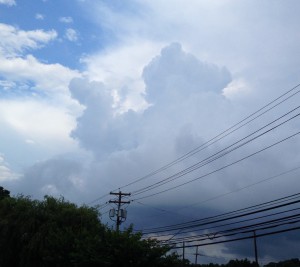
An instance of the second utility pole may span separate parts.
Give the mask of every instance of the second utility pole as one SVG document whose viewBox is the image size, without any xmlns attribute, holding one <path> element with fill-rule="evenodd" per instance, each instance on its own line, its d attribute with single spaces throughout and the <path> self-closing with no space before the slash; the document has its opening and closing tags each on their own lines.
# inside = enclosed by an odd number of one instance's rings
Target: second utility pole
<svg viewBox="0 0 300 267">
<path fill-rule="evenodd" d="M 120 190 L 118 193 L 110 192 L 111 195 L 116 195 L 118 196 L 118 200 L 110 200 L 109 203 L 113 203 L 117 204 L 117 216 L 116 225 L 116 229 L 117 233 L 119 231 L 119 227 L 122 222 L 123 214 L 122 214 L 124 210 L 121 209 L 121 205 L 124 204 L 128 204 L 131 202 L 129 201 L 122 201 L 122 196 L 129 196 L 132 194 L 128 193 L 122 193 Z"/>
</svg>

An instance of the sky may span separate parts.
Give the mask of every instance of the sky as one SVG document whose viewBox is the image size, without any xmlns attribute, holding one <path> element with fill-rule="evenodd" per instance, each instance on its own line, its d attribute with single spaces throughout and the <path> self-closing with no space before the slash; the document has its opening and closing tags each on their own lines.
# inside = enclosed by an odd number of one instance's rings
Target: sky
<svg viewBox="0 0 300 267">
<path fill-rule="evenodd" d="M 259 117 L 211 143 L 206 143 L 299 84 L 300 58 L 299 1 L 218 0 L 150 0 L 38 0 L 34 1 L 0 0 L 0 183 L 14 195 L 29 195 L 35 199 L 42 199 L 44 195 L 61 196 L 77 204 L 101 205 L 114 198 L 108 192 L 121 190 L 132 195 L 126 222 L 122 226 L 134 225 L 139 229 L 165 225 L 223 213 L 298 193 L 300 184 L 298 167 L 300 167 L 298 105 L 300 96 L 295 94 Z M 259 239 L 260 258 L 261 262 L 299 257 L 295 248 L 300 236 L 294 233 Z M 229 258 L 253 258 L 252 243 L 245 241 L 211 246 L 203 249 L 202 253 L 213 258 L 203 257 L 203 261 L 223 261 Z M 268 131 L 230 152 L 226 148 L 265 126 Z M 207 164 L 179 177 L 172 176 L 199 162 Z M 164 169 L 160 169 L 189 152 L 204 145 L 203 149 Z M 102 220 L 112 225 L 107 212 L 113 205 L 102 208 Z M 212 161 L 202 161 L 218 152 L 228 152 Z M 175 178 L 165 184 L 159 183 L 169 177 Z"/>
</svg>

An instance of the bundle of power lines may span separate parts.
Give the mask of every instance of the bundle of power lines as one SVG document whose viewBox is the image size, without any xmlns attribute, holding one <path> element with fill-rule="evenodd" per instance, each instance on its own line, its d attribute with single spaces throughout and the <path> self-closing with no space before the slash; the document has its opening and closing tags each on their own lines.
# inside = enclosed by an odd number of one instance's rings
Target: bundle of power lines
<svg viewBox="0 0 300 267">
<path fill-rule="evenodd" d="M 183 243 L 188 244 L 184 247 L 205 246 L 215 244 L 229 242 L 246 239 L 253 238 L 253 232 L 255 231 L 257 237 L 275 234 L 295 230 L 300 229 L 300 193 L 299 193 L 256 205 L 218 215 L 190 221 L 178 224 L 168 225 L 160 227 L 143 229 L 144 238 L 155 238 L 161 241 L 162 244 L 167 244 L 175 248 L 181 248 Z"/>
<path fill-rule="evenodd" d="M 296 131 L 287 135 L 284 130 L 285 135 L 279 138 L 275 138 L 273 142 L 264 145 L 249 153 L 224 163 L 218 163 L 218 160 L 264 137 L 278 129 L 282 128 L 289 123 L 294 122 L 299 119 L 300 109 L 299 101 L 293 101 L 300 91 L 300 83 L 232 126 L 209 140 L 178 158 L 142 177 L 136 179 L 112 191 L 122 190 L 126 188 L 127 192 L 131 192 L 130 201 L 137 204 L 146 205 L 141 200 L 150 198 L 187 185 L 202 179 L 207 178 L 225 169 L 236 165 L 254 156 L 299 136 L 300 131 Z M 237 131 L 287 102 L 291 101 L 288 106 L 287 110 L 268 122 L 228 145 L 192 164 L 188 165 L 183 169 L 177 170 L 172 174 L 157 178 L 154 182 L 153 178 L 174 166 L 189 159 L 194 155 L 203 151 Z M 212 235 L 215 243 L 219 239 L 234 235 L 241 234 L 247 235 L 248 231 L 261 231 L 277 227 L 283 232 L 286 225 L 296 223 L 297 217 L 288 217 L 288 214 L 282 213 L 282 217 L 274 219 L 267 220 L 263 222 L 257 222 L 252 225 L 237 227 L 230 228 Z M 211 240 L 212 234 L 208 236 L 202 235 L 201 231 L 207 231 L 210 229 L 198 229 L 198 227 L 216 223 L 213 218 L 206 218 L 199 221 L 191 222 L 178 225 L 177 229 L 172 228 L 172 226 L 155 229 L 151 232 L 144 230 L 144 234 L 165 233 L 168 235 L 176 235 L 168 241 L 163 241 L 176 246 L 180 242 L 185 241 L 184 237 L 178 237 L 180 233 L 183 234 L 187 231 L 193 229 L 193 238 L 201 239 L 201 241 Z M 294 166 L 294 168 L 283 171 L 270 177 L 259 180 L 259 181 L 244 187 L 246 188 L 257 184 L 294 171 L 299 170 L 300 166 Z M 100 206 L 102 215 L 108 213 L 109 209 L 109 203 L 107 201 Z M 95 199 L 88 204 L 96 203 L 109 197 L 109 193 Z M 202 173 L 191 178 L 187 174 L 191 174 L 197 170 L 202 170 Z M 246 216 L 262 212 L 258 210 Z M 205 166 L 211 166 L 208 170 L 204 169 Z M 220 220 L 228 220 L 226 216 Z M 191 242 L 196 241 L 187 239 L 186 241 Z M 178 234 L 173 231 L 181 231 Z M 258 221 L 264 218 L 257 218 Z M 255 206 L 251 208 L 259 208 Z M 292 208 L 289 212 L 293 212 Z M 157 237 L 163 238 L 161 235 Z M 143 184 L 138 187 L 142 182 Z M 253 218 L 248 220 L 254 220 Z"/>
</svg>

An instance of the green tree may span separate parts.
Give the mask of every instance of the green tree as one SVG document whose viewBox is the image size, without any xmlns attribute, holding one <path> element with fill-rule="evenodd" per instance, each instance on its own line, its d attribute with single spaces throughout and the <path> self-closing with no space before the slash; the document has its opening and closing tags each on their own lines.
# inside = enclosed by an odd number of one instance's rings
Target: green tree
<svg viewBox="0 0 300 267">
<path fill-rule="evenodd" d="M 117 232 L 110 229 L 99 221 L 99 215 L 96 209 L 88 207 L 78 207 L 74 204 L 64 200 L 63 198 L 57 199 L 47 196 L 42 201 L 32 200 L 28 197 L 21 196 L 15 197 L 6 197 L 0 198 L 0 266 L 8 266 L 25 267 L 33 266 L 50 267 L 89 266 L 93 267 L 99 266 L 103 267 L 118 266 L 146 267 L 150 266 L 167 267 L 173 267 L 180 266 L 180 261 L 177 256 L 173 254 L 166 256 L 169 248 L 165 246 L 160 246 L 157 240 L 142 240 L 140 233 L 134 234 L 131 228 L 123 232 Z"/>
<path fill-rule="evenodd" d="M 117 232 L 113 230 L 108 230 L 107 233 L 108 237 L 106 239 L 110 241 L 110 244 L 107 244 L 109 251 L 111 266 L 126 267 L 124 266 L 139 267 L 137 266 L 150 267 L 155 266 L 159 267 L 163 267 L 172 266 L 172 267 L 181 266 L 182 262 L 175 253 L 167 255 L 166 254 L 171 249 L 167 246 L 160 246 L 158 241 L 154 239 L 146 239 L 142 240 L 141 237 L 142 237 L 141 233 L 133 233 L 131 227 L 123 232 Z"/>
<path fill-rule="evenodd" d="M 0 201 L 0 247 L 1 251 L 0 262 L 0 266 L 87 266 L 98 266 L 97 264 L 102 263 L 100 258 L 95 256 L 102 248 L 102 239 L 106 228 L 100 224 L 98 218 L 98 214 L 95 210 L 85 207 L 77 208 L 75 204 L 72 204 L 61 199 L 55 199 L 51 197 L 45 197 L 44 201 L 33 201 L 26 197 L 21 196 L 16 198 L 5 198 Z"/>
<path fill-rule="evenodd" d="M 230 260 L 227 264 L 226 266 L 231 267 L 255 267 L 259 266 L 254 262 L 251 262 L 247 259 L 239 260 L 235 259 L 237 260 Z"/>
<path fill-rule="evenodd" d="M 7 197 L 10 197 L 10 192 L 2 187 L 1 185 L 0 188 L 0 200 Z"/>
<path fill-rule="evenodd" d="M 300 265 L 300 260 L 296 258 L 295 259 L 285 260 L 286 261 L 281 261 L 277 263 L 272 262 L 267 264 L 268 265 L 264 265 L 264 267 L 299 267 Z"/>
</svg>

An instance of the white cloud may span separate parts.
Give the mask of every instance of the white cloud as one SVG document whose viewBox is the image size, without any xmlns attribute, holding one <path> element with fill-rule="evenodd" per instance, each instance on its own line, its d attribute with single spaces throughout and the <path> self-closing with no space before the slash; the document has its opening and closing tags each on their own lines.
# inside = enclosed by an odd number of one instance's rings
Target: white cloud
<svg viewBox="0 0 300 267">
<path fill-rule="evenodd" d="M 34 162 L 38 158 L 50 157 L 60 153 L 77 150 L 77 144 L 69 136 L 75 122 L 74 117 L 81 112 L 78 104 L 70 98 L 68 88 L 69 81 L 73 78 L 80 76 L 79 72 L 68 68 L 60 64 L 49 64 L 41 62 L 32 55 L 20 56 L 28 49 L 36 49 L 56 38 L 57 35 L 55 31 L 45 31 L 41 30 L 27 31 L 23 31 L 11 26 L 4 24 L 0 24 L 2 38 L 0 40 L 0 71 L 1 77 L 0 86 L 5 95 L 11 96 L 7 99 L 5 97 L 1 100 L 0 109 L 0 129 L 6 129 L 14 134 L 10 135 L 10 142 L 17 143 L 19 147 L 18 152 L 19 161 L 23 161 L 22 156 L 25 157 L 24 162 L 25 166 Z M 11 153 L 5 142 L 1 145 L 5 153 Z M 6 140 L 7 136 L 3 133 L 1 136 Z M 6 166 L 2 167 L 3 174 Z M 17 96 L 16 100 L 12 96 Z"/>
<path fill-rule="evenodd" d="M 18 81 L 22 82 L 27 81 L 33 82 L 35 87 L 42 92 L 56 92 L 60 94 L 68 94 L 68 86 L 69 82 L 72 78 L 80 76 L 78 72 L 70 69 L 59 64 L 47 64 L 39 62 L 36 58 L 31 55 L 29 55 L 24 58 L 19 57 L 13 58 L 2 58 L 0 62 L 0 72 L 3 78 L 5 76 L 7 83 Z"/>
<path fill-rule="evenodd" d="M 16 2 L 13 0 L 0 0 L 0 4 L 2 4 L 10 6 L 16 5 Z"/>
<path fill-rule="evenodd" d="M 57 36 L 56 30 L 46 31 L 40 30 L 24 31 L 17 28 L 13 26 L 1 23 L 0 24 L 0 55 L 7 57 L 12 57 L 18 55 L 26 50 L 32 49 L 36 49 L 41 47 L 50 41 L 55 39 Z"/>
<path fill-rule="evenodd" d="M 62 170 L 68 171 L 70 164 L 59 159 L 49 162 L 45 161 L 32 167 L 24 177 L 23 190 L 27 189 L 34 194 L 31 189 L 24 184 L 35 184 L 35 188 L 39 188 L 41 194 L 45 193 L 62 194 L 67 197 L 74 199 L 76 190 L 89 193 L 81 197 L 88 201 L 121 184 L 156 167 L 195 146 L 206 136 L 216 129 L 220 129 L 226 120 L 222 123 L 210 123 L 212 127 L 203 129 L 203 124 L 207 123 L 209 113 L 209 120 L 219 115 L 215 107 L 219 107 L 225 110 L 226 100 L 221 96 L 222 90 L 226 85 L 228 76 L 225 72 L 220 76 L 220 68 L 209 64 L 205 64 L 183 51 L 179 45 L 169 46 L 144 69 L 144 77 L 148 96 L 153 100 L 153 105 L 142 112 L 129 111 L 121 113 L 116 113 L 115 100 L 112 93 L 111 87 L 104 83 L 82 79 L 73 79 L 70 85 L 72 95 L 85 109 L 81 116 L 77 115 L 77 124 L 73 116 L 69 116 L 66 109 L 60 109 L 30 101 L 23 103 L 8 103 L 2 107 L 3 120 L 21 134 L 28 145 L 33 145 L 30 140 L 34 141 L 34 147 L 47 144 L 51 147 L 55 147 L 56 151 L 66 151 L 75 149 L 69 134 L 73 128 L 72 135 L 83 147 L 96 155 L 97 161 L 88 164 L 90 158 L 85 156 L 80 164 L 87 164 L 84 172 L 76 173 L 70 172 L 66 177 L 57 179 L 60 175 L 56 168 L 56 164 L 60 164 Z M 199 74 L 207 73 L 210 78 L 205 85 L 214 85 L 205 87 L 196 76 L 190 76 L 190 71 L 194 69 Z M 161 73 L 164 63 L 175 58 L 174 66 Z M 48 178 L 37 181 L 41 177 L 45 177 L 46 173 Z M 150 81 L 157 80 L 157 85 Z M 126 71 L 120 68 L 119 72 Z M 213 86 L 215 90 L 210 92 Z M 178 85 L 175 89 L 174 84 Z"/>
<path fill-rule="evenodd" d="M 36 98 L 27 94 L 26 98 L 10 101 L 4 99 L 0 104 L 0 137 L 16 134 L 8 139 L 0 138 L 0 147 L 16 144 L 18 157 L 41 160 L 27 170 L 18 192 L 63 195 L 77 202 L 84 200 L 89 201 L 158 168 L 206 141 L 278 95 L 299 80 L 299 17 L 297 13 L 300 1 L 252 2 L 245 2 L 234 0 L 189 1 L 188 6 L 185 0 L 164 1 L 152 0 L 138 1 L 117 5 L 111 1 L 84 0 L 90 20 L 101 26 L 99 32 L 112 35 L 99 35 L 101 50 L 97 53 L 89 54 L 81 58 L 87 79 L 79 79 L 80 73 L 60 64 L 45 64 L 33 56 L 24 54 L 29 50 L 39 48 L 58 37 L 55 31 L 23 31 L 5 24 L 0 24 L 0 59 L 1 87 L 9 91 L 23 84 L 38 91 L 46 92 L 47 97 Z M 145 201 L 155 204 L 178 205 L 198 202 L 253 182 L 299 163 L 299 140 L 294 138 L 291 142 L 209 178 L 167 193 Z M 262 185 L 253 190 L 246 190 L 241 194 L 228 195 L 226 201 L 209 202 L 194 210 L 194 214 L 204 207 L 220 210 L 231 210 L 238 206 L 242 209 L 248 202 L 268 200 L 292 192 L 300 186 L 296 175 L 290 175 L 293 180 L 283 179 L 268 185 Z M 252 124 L 199 154 L 163 173 L 144 181 L 143 185 L 159 180 L 215 152 L 241 137 L 282 114 L 284 109 L 279 108 L 256 124 Z M 260 142 L 254 143 L 229 157 L 225 157 L 201 170 L 183 177 L 181 181 L 186 181 L 249 153 L 291 132 L 299 130 L 299 124 L 295 121 L 281 130 L 276 129 Z M 96 155 L 95 161 L 78 151 L 77 144 L 70 136 L 71 131 L 73 137 L 83 147 Z M 80 161 L 70 161 L 63 158 L 46 159 L 58 153 L 69 153 L 66 158 L 83 156 Z M 64 37 L 71 41 L 78 41 L 79 36 L 75 29 L 69 28 Z M 208 255 L 219 256 L 224 254 L 224 246 Z M 58 20 L 63 23 L 72 23 L 72 17 L 62 17 Z M 295 98 L 293 103 L 287 102 L 285 112 L 300 100 Z M 70 90 L 75 100 L 70 100 L 67 87 L 71 79 Z M 125 189 L 129 191 L 141 187 L 141 183 Z M 10 166 L 3 164 L 2 173 L 7 173 Z M 184 49 L 177 44 L 165 46 L 174 41 L 181 43 Z"/>
<path fill-rule="evenodd" d="M 35 141 L 34 141 L 30 139 L 26 139 L 25 142 L 28 144 L 35 144 Z"/>
<path fill-rule="evenodd" d="M 8 163 L 6 162 L 3 154 L 0 154 L 0 182 L 4 182 L 11 181 L 18 179 L 20 176 L 20 174 L 14 173 L 9 167 Z"/>
<path fill-rule="evenodd" d="M 245 81 L 241 79 L 235 79 L 237 80 L 233 80 L 227 87 L 223 89 L 223 95 L 228 98 L 232 99 L 237 98 L 240 96 L 244 97 L 248 94 L 250 90 Z"/>
<path fill-rule="evenodd" d="M 121 105 L 119 108 L 124 111 L 129 109 L 138 110 L 142 110 L 148 105 L 141 96 L 145 89 L 142 77 L 143 67 L 152 59 L 154 55 L 158 54 L 164 44 L 160 43 L 155 43 L 136 39 L 129 43 L 124 43 L 120 46 L 110 48 L 98 53 L 87 56 L 80 60 L 86 65 L 85 75 L 89 77 L 90 80 L 104 82 L 107 87 L 112 91 L 115 91 L 115 93 L 119 98 L 115 99 Z"/>
<path fill-rule="evenodd" d="M 174 135 L 169 136 L 169 141 L 172 142 L 173 138 L 177 138 L 178 131 L 188 124 L 195 125 L 194 118 L 198 105 L 191 104 L 190 101 L 199 101 L 201 102 L 209 100 L 218 103 L 222 103 L 221 93 L 223 88 L 230 82 L 230 75 L 228 71 L 211 64 L 204 64 L 196 58 L 189 54 L 183 51 L 179 44 L 173 44 L 162 50 L 161 55 L 153 59 L 143 71 L 143 77 L 146 87 L 145 92 L 140 90 L 139 93 L 145 93 L 147 98 L 153 106 L 147 108 L 144 112 L 147 116 L 131 110 L 120 114 L 116 113 L 116 109 L 111 88 L 106 86 L 106 83 L 94 82 L 88 82 L 87 80 L 73 79 L 70 85 L 70 89 L 74 98 L 80 102 L 85 108 L 82 116 L 78 118 L 76 128 L 72 134 L 83 146 L 93 151 L 97 155 L 110 154 L 118 151 L 134 149 L 141 145 L 140 140 L 151 142 L 148 139 L 156 138 L 158 134 L 163 136 L 165 132 L 157 123 L 159 120 L 162 124 L 164 129 L 173 128 Z M 202 115 L 198 114 L 198 121 L 205 118 L 206 111 L 202 109 Z M 178 113 L 168 113 L 176 107 Z M 125 68 L 121 67 L 119 71 L 129 71 Z M 136 69 L 132 71 L 136 75 Z M 129 88 L 129 90 L 135 90 L 135 88 Z M 186 98 L 186 102 L 181 100 Z M 141 127 L 142 124 L 145 128 Z"/>
<path fill-rule="evenodd" d="M 23 31 L 11 26 L 4 24 L 0 24 L 0 30 L 1 28 L 0 35 L 4 38 L 0 38 L 0 72 L 2 79 L 0 82 L 0 86 L 9 93 L 13 94 L 17 90 L 19 95 L 29 97 L 31 96 L 27 93 L 31 90 L 30 95 L 34 96 L 34 91 L 38 94 L 45 96 L 47 95 L 51 99 L 67 105 L 73 105 L 69 97 L 68 85 L 70 80 L 75 77 L 79 77 L 80 75 L 78 71 L 72 70 L 60 64 L 49 64 L 40 62 L 38 59 L 31 55 L 19 56 L 20 53 L 27 49 L 36 49 L 55 38 L 57 34 L 53 31 L 46 32 L 41 30 L 29 31 Z"/>
<path fill-rule="evenodd" d="M 63 23 L 67 23 L 68 24 L 73 22 L 73 18 L 71 17 L 61 17 L 60 16 L 59 21 Z"/>
<path fill-rule="evenodd" d="M 59 197 L 60 195 L 60 193 L 56 186 L 51 184 L 47 184 L 47 185 L 41 187 L 43 188 L 40 188 L 41 193 L 44 195 L 49 195 Z"/>
<path fill-rule="evenodd" d="M 11 89 L 17 85 L 14 83 L 15 82 L 4 80 L 0 80 L 0 87 L 2 87 L 5 91 L 6 89 L 6 91 Z"/>
<path fill-rule="evenodd" d="M 226 68 L 219 68 L 215 65 L 201 62 L 194 56 L 183 51 L 180 44 L 174 43 L 161 51 L 161 57 L 154 58 L 144 70 L 143 77 L 146 84 L 146 93 L 147 99 L 151 102 L 157 103 L 161 100 L 166 101 L 165 98 L 169 98 L 170 101 L 177 100 L 181 94 L 187 94 L 187 92 L 193 93 L 197 93 L 201 91 L 208 92 L 212 92 L 216 91 L 220 94 L 220 88 L 227 85 L 231 80 L 231 76 L 229 72 Z M 161 75 L 160 79 L 153 79 L 152 72 L 149 76 L 149 70 L 153 69 Z M 193 84 L 189 82 L 193 80 Z"/>
<path fill-rule="evenodd" d="M 3 153 L 9 155 L 9 158 L 14 160 L 10 169 L 12 174 L 22 168 L 22 173 L 31 165 L 49 158 L 55 157 L 59 154 L 69 154 L 69 157 L 73 155 L 77 155 L 81 153 L 76 142 L 70 137 L 70 133 L 76 124 L 75 118 L 76 114 L 71 106 L 65 106 L 67 102 L 61 103 L 54 101 L 50 101 L 46 98 L 42 99 L 35 99 L 28 97 L 13 99 L 2 99 L 0 102 L 0 127 L 2 130 L 0 133 L 0 145 Z M 20 186 L 14 183 L 7 183 L 7 186 L 12 186 L 16 193 L 24 192 L 37 196 L 36 193 L 19 181 Z M 8 173 L 7 166 L 5 165 L 6 170 L 5 175 Z M 49 181 L 41 186 L 51 183 Z M 4 169 L 2 166 L 2 173 L 4 173 Z M 24 177 L 20 179 L 24 182 Z M 31 185 L 33 190 L 35 186 Z M 14 153 L 17 149 L 18 153 Z"/>
<path fill-rule="evenodd" d="M 154 57 L 144 69 L 142 76 L 145 87 L 145 98 L 152 103 L 137 112 L 132 111 L 117 113 L 109 78 L 110 74 L 103 71 L 104 83 L 74 78 L 70 85 L 72 95 L 85 109 L 77 119 L 77 125 L 71 135 L 79 141 L 81 146 L 91 151 L 96 155 L 99 162 L 89 169 L 87 188 L 96 188 L 98 176 L 104 184 L 110 183 L 112 188 L 116 188 L 155 169 L 194 148 L 240 120 L 245 115 L 249 113 L 248 108 L 236 102 L 236 95 L 246 103 L 249 99 L 247 94 L 242 87 L 249 86 L 242 80 L 231 81 L 230 73 L 227 69 L 210 63 L 201 61 L 191 53 L 187 53 L 179 44 L 173 44 L 164 48 L 158 56 Z M 273 174 L 294 165 L 298 157 L 296 152 L 290 150 L 293 143 L 288 143 L 278 150 L 290 151 L 289 156 L 284 160 L 274 154 L 274 151 L 268 152 L 234 168 L 216 174 L 203 182 L 200 180 L 182 188 L 180 200 L 175 191 L 148 200 L 158 205 L 168 199 L 173 205 L 194 202 L 198 199 L 206 199 L 212 196 L 235 189 L 266 175 Z M 285 136 L 295 126 L 291 125 L 272 133 L 268 137 L 256 142 L 229 156 L 220 159 L 217 163 L 211 164 L 196 173 L 192 173 L 181 178 L 181 182 L 211 171 L 216 168 L 230 162 Z M 248 126 L 243 129 L 237 134 L 227 137 L 219 144 L 211 147 L 202 154 L 198 154 L 191 158 L 189 162 L 194 162 L 237 140 L 277 116 L 281 115 L 281 110 L 277 110 L 268 117 L 264 117 L 261 121 Z M 210 203 L 206 205 L 218 209 L 234 208 L 237 204 L 232 197 L 231 201 Z M 149 183 L 157 181 L 177 170 L 181 170 L 191 164 L 183 162 L 173 169 L 157 177 L 149 178 Z M 286 184 L 284 192 L 290 192 L 294 189 Z M 247 194 L 244 194 L 243 204 L 247 203 Z M 231 91 L 230 98 L 228 88 L 238 88 Z M 227 95 L 224 97 L 224 88 L 227 88 Z M 97 63 L 100 71 L 100 59 Z M 93 63 L 92 58 L 86 63 Z M 265 199 L 271 195 L 264 194 Z M 287 103 L 286 110 L 291 107 Z M 135 190 L 134 186 L 127 190 Z M 189 192 L 189 197 L 185 198 L 187 192 Z M 93 66 L 95 73 L 97 68 Z M 261 190 L 267 189 L 262 186 Z"/>
<path fill-rule="evenodd" d="M 80 163 L 76 161 L 63 158 L 56 157 L 49 160 L 41 161 L 28 168 L 24 176 L 20 182 L 21 188 L 25 188 L 33 193 L 35 197 L 42 197 L 46 194 L 54 195 L 55 196 L 68 195 L 69 198 L 75 199 L 81 192 L 84 188 L 84 181 L 81 177 L 82 167 Z M 34 193 L 31 188 L 36 188 Z"/>
<path fill-rule="evenodd" d="M 45 15 L 38 13 L 35 15 L 35 18 L 38 20 L 44 20 L 45 16 Z"/>
<path fill-rule="evenodd" d="M 53 149 L 52 144 L 56 144 L 58 147 L 53 150 L 60 151 L 59 147 L 71 148 L 75 143 L 68 137 L 71 130 L 75 125 L 74 119 L 67 109 L 53 106 L 46 102 L 20 99 L 21 100 L 2 100 L 0 107 L 0 122 L 9 125 L 16 132 L 23 136 L 24 140 L 27 140 L 26 143 L 32 143 L 32 140 L 40 145 Z"/>
<path fill-rule="evenodd" d="M 114 101 L 110 91 L 102 84 L 98 82 L 89 83 L 87 80 L 75 79 L 70 82 L 70 89 L 74 98 L 79 101 L 79 103 L 85 107 L 83 115 L 77 119 L 77 124 L 76 129 L 72 132 L 72 136 L 78 140 L 83 147 L 94 152 L 98 156 L 107 155 L 118 150 L 129 149 L 135 146 L 136 142 L 134 139 L 135 135 L 135 129 L 133 121 L 136 121 L 136 114 L 130 112 L 115 116 Z"/>
<path fill-rule="evenodd" d="M 72 42 L 76 42 L 78 39 L 78 33 L 75 29 L 71 28 L 67 28 L 69 29 L 66 29 L 65 36 L 66 39 Z"/>
<path fill-rule="evenodd" d="M 121 9 L 111 4 L 100 3 L 96 1 L 88 1 L 90 5 L 86 5 L 86 11 L 100 27 L 108 29 L 114 34 L 120 44 L 126 43 L 130 40 L 138 38 L 155 42 L 170 42 L 177 41 L 181 43 L 202 60 L 216 63 L 220 65 L 225 65 L 235 74 L 243 74 L 245 79 L 255 72 L 256 80 L 266 78 L 265 70 L 276 72 L 276 76 L 281 75 L 282 70 L 292 66 L 298 70 L 298 60 L 297 45 L 300 40 L 300 35 L 296 34 L 298 23 L 296 17 L 295 10 L 300 7 L 300 2 L 293 0 L 287 3 L 276 2 L 276 4 L 265 2 L 257 8 L 257 3 L 232 0 L 216 1 L 201 1 L 193 0 L 187 5 L 185 0 L 167 1 L 149 0 L 141 2 L 135 1 L 128 5 L 124 5 Z M 273 29 L 269 31 L 271 24 Z M 293 72 L 295 76 L 297 71 Z"/>
</svg>

